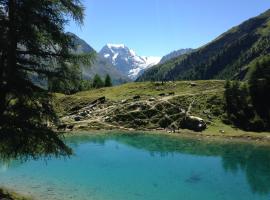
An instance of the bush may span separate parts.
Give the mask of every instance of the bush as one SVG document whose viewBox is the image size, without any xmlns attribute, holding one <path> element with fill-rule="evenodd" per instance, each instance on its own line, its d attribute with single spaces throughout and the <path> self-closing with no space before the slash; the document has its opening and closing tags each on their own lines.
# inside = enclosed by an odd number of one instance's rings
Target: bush
<svg viewBox="0 0 270 200">
<path fill-rule="evenodd" d="M 171 120 L 168 116 L 164 116 L 164 117 L 160 119 L 159 124 L 161 128 L 166 128 L 173 122 L 172 119 Z"/>
</svg>

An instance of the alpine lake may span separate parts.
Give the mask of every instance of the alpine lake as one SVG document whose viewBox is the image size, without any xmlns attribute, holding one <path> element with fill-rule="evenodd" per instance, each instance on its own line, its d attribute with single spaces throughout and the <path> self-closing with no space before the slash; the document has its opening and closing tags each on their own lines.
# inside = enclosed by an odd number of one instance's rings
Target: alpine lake
<svg viewBox="0 0 270 200">
<path fill-rule="evenodd" d="M 107 134 L 80 134 L 66 137 L 66 141 L 73 149 L 74 155 L 67 158 L 56 158 L 32 160 L 26 162 L 14 161 L 0 164 L 0 186 L 11 188 L 20 193 L 32 196 L 39 200 L 68 200 L 72 199 L 79 200 L 270 200 L 270 146 L 257 145 L 250 143 L 211 141 L 207 141 L 190 138 L 185 138 L 154 134 L 121 134 L 113 133 Z"/>
</svg>

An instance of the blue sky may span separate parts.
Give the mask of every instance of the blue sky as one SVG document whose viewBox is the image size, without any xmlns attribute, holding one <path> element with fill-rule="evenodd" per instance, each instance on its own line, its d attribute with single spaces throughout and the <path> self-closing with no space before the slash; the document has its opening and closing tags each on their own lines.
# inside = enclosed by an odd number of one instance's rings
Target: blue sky
<svg viewBox="0 0 270 200">
<path fill-rule="evenodd" d="M 197 48 L 209 42 L 222 33 L 246 20 L 263 12 L 270 8 L 270 0 L 81 0 L 86 8 L 84 25 L 80 27 L 71 22 L 65 29 L 76 34 L 87 42 L 98 51 L 107 43 L 123 44 L 135 50 L 138 55 L 149 56 L 162 56 L 174 50 L 185 48 Z"/>
</svg>

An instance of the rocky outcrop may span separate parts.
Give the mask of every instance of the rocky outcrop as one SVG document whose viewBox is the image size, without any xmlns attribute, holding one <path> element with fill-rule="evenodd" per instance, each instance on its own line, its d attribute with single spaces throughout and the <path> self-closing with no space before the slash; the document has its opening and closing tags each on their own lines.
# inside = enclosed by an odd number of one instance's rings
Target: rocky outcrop
<svg viewBox="0 0 270 200">
<path fill-rule="evenodd" d="M 205 130 L 207 126 L 204 120 L 201 118 L 193 116 L 186 116 L 181 122 L 180 124 L 181 128 L 186 129 L 187 129 L 200 132 L 201 131 Z"/>
</svg>

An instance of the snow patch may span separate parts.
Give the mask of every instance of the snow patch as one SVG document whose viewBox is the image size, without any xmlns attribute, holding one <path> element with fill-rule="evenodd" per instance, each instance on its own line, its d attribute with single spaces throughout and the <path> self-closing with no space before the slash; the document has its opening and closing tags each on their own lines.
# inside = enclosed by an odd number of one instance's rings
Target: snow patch
<svg viewBox="0 0 270 200">
<path fill-rule="evenodd" d="M 117 57 L 118 57 L 119 53 L 115 53 L 117 54 L 114 54 L 113 59 L 112 57 L 114 63 Z"/>
<path fill-rule="evenodd" d="M 106 58 L 110 57 L 110 54 L 105 54 L 104 57 Z"/>
<path fill-rule="evenodd" d="M 125 48 L 125 45 L 123 44 L 107 44 L 107 47 L 112 48 Z"/>
</svg>

